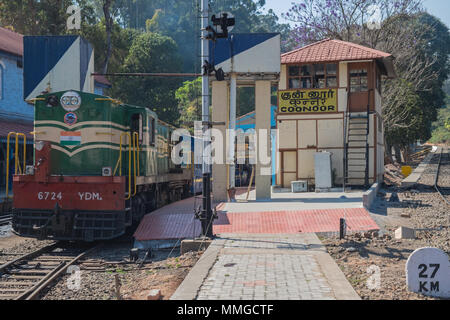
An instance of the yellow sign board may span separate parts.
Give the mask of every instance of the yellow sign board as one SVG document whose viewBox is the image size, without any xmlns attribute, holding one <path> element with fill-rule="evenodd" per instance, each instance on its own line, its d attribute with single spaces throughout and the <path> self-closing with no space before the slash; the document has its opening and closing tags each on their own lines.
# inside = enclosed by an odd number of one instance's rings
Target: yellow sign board
<svg viewBox="0 0 450 320">
<path fill-rule="evenodd" d="M 287 90 L 278 92 L 278 113 L 282 114 L 299 113 L 333 113 L 338 112 L 337 105 L 337 89 L 308 89 L 306 90 Z"/>
</svg>

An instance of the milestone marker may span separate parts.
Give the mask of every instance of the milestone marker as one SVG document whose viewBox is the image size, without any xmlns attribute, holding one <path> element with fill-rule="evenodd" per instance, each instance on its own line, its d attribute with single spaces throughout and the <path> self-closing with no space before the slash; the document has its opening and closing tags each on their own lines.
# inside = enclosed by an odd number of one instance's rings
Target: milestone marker
<svg viewBox="0 0 450 320">
<path fill-rule="evenodd" d="M 429 296 L 443 298 L 450 298 L 450 265 L 448 255 L 443 251 L 436 248 L 426 247 L 415 250 L 408 259 L 406 265 L 406 278 L 408 290 L 417 293 Z"/>
</svg>

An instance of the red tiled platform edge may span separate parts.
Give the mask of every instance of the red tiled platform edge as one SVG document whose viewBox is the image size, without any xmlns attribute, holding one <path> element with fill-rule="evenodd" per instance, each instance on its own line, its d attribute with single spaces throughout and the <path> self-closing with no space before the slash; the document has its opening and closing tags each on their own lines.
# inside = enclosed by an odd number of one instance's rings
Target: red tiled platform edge
<svg viewBox="0 0 450 320">
<path fill-rule="evenodd" d="M 301 232 L 305 233 L 314 232 L 335 232 L 339 231 L 339 219 L 345 216 L 349 231 L 358 231 L 379 229 L 376 223 L 372 220 L 367 211 L 363 208 L 355 208 L 351 209 L 333 209 L 313 210 L 283 211 L 240 213 L 228 213 L 219 215 L 219 219 L 214 222 L 214 233 L 262 233 L 267 234 L 278 233 L 297 233 Z"/>
<path fill-rule="evenodd" d="M 351 209 L 333 209 L 265 212 L 232 213 L 218 212 L 219 218 L 214 221 L 213 230 L 215 234 L 226 233 L 258 233 L 271 234 L 309 232 L 339 232 L 339 219 L 345 216 L 349 231 L 353 232 L 380 229 L 364 208 L 353 208 Z M 198 220 L 193 219 L 193 203 L 191 199 L 187 199 L 165 207 L 145 216 L 134 235 L 137 241 L 189 238 L 200 236 L 201 226 Z"/>
</svg>

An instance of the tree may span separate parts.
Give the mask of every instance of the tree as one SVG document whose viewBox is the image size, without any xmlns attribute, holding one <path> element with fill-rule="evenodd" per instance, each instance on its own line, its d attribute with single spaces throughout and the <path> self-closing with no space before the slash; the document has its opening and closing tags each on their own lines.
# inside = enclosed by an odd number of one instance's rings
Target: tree
<svg viewBox="0 0 450 320">
<path fill-rule="evenodd" d="M 117 96 L 125 102 L 136 105 L 145 106 L 156 112 L 161 120 L 171 123 L 175 123 L 179 116 L 175 94 L 176 89 L 181 85 L 180 79 L 176 78 L 142 77 L 128 77 L 121 78 L 116 81 L 112 91 L 112 95 Z M 134 40 L 127 57 L 120 72 L 132 73 L 139 72 L 143 73 L 148 72 L 178 72 L 181 68 L 181 59 L 178 53 L 178 48 L 175 42 L 171 38 L 154 33 L 143 33 Z"/>
<path fill-rule="evenodd" d="M 293 29 L 290 36 L 299 47 L 327 38 L 332 38 L 347 41 L 355 42 L 367 45 L 371 47 L 376 47 L 379 41 L 383 41 L 386 39 L 380 39 L 379 34 L 383 32 L 383 28 L 396 21 L 393 17 L 401 18 L 420 11 L 422 0 L 306 0 L 302 0 L 295 3 L 289 11 L 281 16 L 297 24 Z"/>
<path fill-rule="evenodd" d="M 441 108 L 438 113 L 437 121 L 433 123 L 432 128 L 432 137 L 430 140 L 431 143 L 435 143 L 450 144 L 450 102 L 445 108 Z"/>
<path fill-rule="evenodd" d="M 199 0 L 182 1 L 176 0 L 135 0 L 133 1 L 123 1 L 120 11 L 124 27 L 142 30 L 147 30 L 147 24 L 155 17 L 157 21 L 157 27 L 153 25 L 150 31 L 155 32 L 171 37 L 178 44 L 183 60 L 183 71 L 188 72 L 199 72 L 200 68 L 200 63 L 198 56 L 200 52 L 200 23 L 199 19 L 200 13 Z M 233 13 L 236 18 L 236 25 L 232 32 L 281 32 L 286 35 L 289 28 L 288 24 L 283 25 L 278 23 L 278 18 L 271 10 L 265 15 L 261 9 L 266 4 L 264 0 L 252 1 L 254 0 L 210 0 L 210 15 L 224 11 Z"/>
<path fill-rule="evenodd" d="M 418 140 L 427 141 L 431 136 L 432 123 L 436 118 L 438 109 L 445 104 L 444 99 L 445 95 L 442 88 L 449 72 L 448 59 L 450 52 L 450 38 L 448 28 L 436 18 L 426 13 L 419 13 L 404 18 L 402 23 L 398 19 L 396 24 L 391 24 L 391 28 L 384 30 L 385 34 L 393 37 L 393 41 L 383 43 L 388 49 L 393 51 L 396 58 L 395 65 L 398 79 L 385 81 L 385 88 L 383 92 L 383 119 L 386 130 L 386 149 L 390 150 L 391 145 L 407 153 L 409 145 Z M 416 96 L 414 110 L 413 114 L 407 101 L 413 94 Z"/>
<path fill-rule="evenodd" d="M 201 113 L 202 107 L 201 94 L 202 82 L 200 77 L 196 79 L 191 81 L 185 81 L 181 87 L 177 89 L 175 93 L 175 97 L 178 103 L 178 108 L 180 113 L 179 124 L 180 126 L 190 130 L 193 134 L 193 127 L 190 123 L 201 120 Z"/>
<path fill-rule="evenodd" d="M 114 23 L 111 32 L 111 54 L 108 60 L 108 70 L 112 73 L 120 71 L 125 60 L 128 54 L 134 39 L 142 33 L 133 29 L 126 29 L 122 28 L 116 23 Z M 107 52 L 107 45 L 105 21 L 103 19 L 94 25 L 84 24 L 79 34 L 88 40 L 93 45 L 95 52 L 95 64 L 97 71 L 102 72 Z M 112 78 L 111 80 L 114 86 L 115 80 L 116 79 Z"/>
<path fill-rule="evenodd" d="M 386 141 L 386 150 L 390 150 L 391 145 L 406 149 L 408 145 L 418 139 L 427 140 L 430 136 L 431 122 L 436 118 L 436 111 L 443 103 L 442 85 L 449 73 L 448 58 L 450 51 L 450 41 L 448 28 L 435 17 L 422 12 L 421 0 L 303 0 L 293 6 L 284 16 L 298 24 L 291 32 L 290 39 L 301 46 L 326 38 L 334 38 L 352 42 L 390 53 L 395 57 L 394 63 L 398 79 L 385 79 L 383 93 L 383 118 Z"/>
<path fill-rule="evenodd" d="M 106 47 L 107 47 L 105 56 L 105 60 L 103 66 L 103 73 L 107 73 L 109 60 L 111 55 L 112 45 L 111 35 L 114 22 L 113 18 L 110 11 L 112 3 L 113 0 L 103 0 L 103 7 L 102 5 L 104 16 L 106 35 Z"/>
<path fill-rule="evenodd" d="M 67 34 L 66 22 L 69 15 L 66 12 L 68 7 L 74 4 L 79 6 L 84 9 L 83 15 L 87 21 L 92 15 L 92 9 L 89 4 L 89 0 L 19 0 L 15 1 L 7 0 L 0 0 L 0 26 L 11 26 L 14 31 L 26 35 L 56 35 Z"/>
</svg>

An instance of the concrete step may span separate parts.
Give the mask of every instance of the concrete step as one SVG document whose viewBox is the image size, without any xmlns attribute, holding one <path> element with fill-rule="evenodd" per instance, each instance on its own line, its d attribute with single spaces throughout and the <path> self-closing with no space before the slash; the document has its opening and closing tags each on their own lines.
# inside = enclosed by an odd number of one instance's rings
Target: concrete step
<svg viewBox="0 0 450 320">
<path fill-rule="evenodd" d="M 351 155 L 358 155 L 363 154 L 365 157 L 366 152 L 365 147 L 363 148 L 348 148 L 347 154 L 350 156 Z"/>
<path fill-rule="evenodd" d="M 347 173 L 347 177 L 350 178 L 355 178 L 364 179 L 365 175 L 365 171 L 360 170 L 362 171 L 360 172 L 352 171 L 348 171 Z"/>
<path fill-rule="evenodd" d="M 365 183 L 365 179 L 363 178 L 346 178 L 346 183 L 352 185 L 364 185 Z"/>
<path fill-rule="evenodd" d="M 349 141 L 348 144 L 349 147 L 364 148 L 365 148 L 366 144 L 367 144 L 366 141 Z"/>
<path fill-rule="evenodd" d="M 368 116 L 367 112 L 362 112 L 358 113 L 351 113 L 349 114 L 349 118 L 350 120 L 355 119 L 367 119 L 368 117 Z"/>
<path fill-rule="evenodd" d="M 349 124 L 348 129 L 349 131 L 356 130 L 363 130 L 367 131 L 367 125 L 363 124 Z"/>
<path fill-rule="evenodd" d="M 352 167 L 357 166 L 361 166 L 365 167 L 366 165 L 366 160 L 364 159 L 348 159 L 348 165 Z"/>
<path fill-rule="evenodd" d="M 366 136 L 367 134 L 367 129 L 363 128 L 350 128 L 348 132 L 348 135 L 357 135 Z"/>
<path fill-rule="evenodd" d="M 348 137 L 348 142 L 355 141 L 359 142 L 360 141 L 367 141 L 367 137 L 364 135 L 352 135 Z"/>
</svg>

